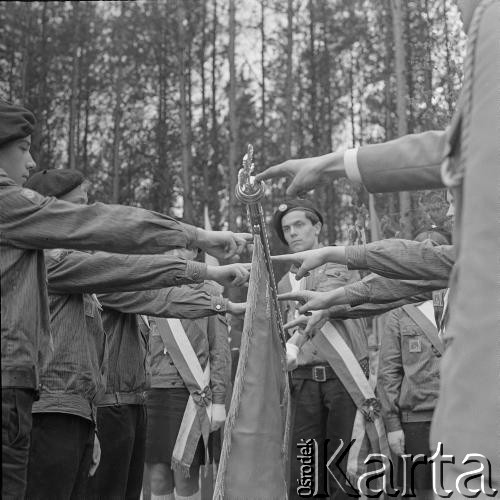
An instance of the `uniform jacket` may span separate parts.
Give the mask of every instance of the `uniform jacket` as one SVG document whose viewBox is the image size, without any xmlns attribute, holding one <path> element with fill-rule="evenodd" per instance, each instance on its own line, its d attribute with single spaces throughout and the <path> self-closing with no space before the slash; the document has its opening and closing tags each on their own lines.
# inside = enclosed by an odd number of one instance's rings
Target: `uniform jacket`
<svg viewBox="0 0 500 500">
<path fill-rule="evenodd" d="M 203 369 L 205 368 L 208 360 L 210 361 L 210 385 L 212 392 L 212 403 L 217 404 L 224 404 L 226 396 L 228 367 L 231 360 L 226 319 L 219 315 L 190 320 L 188 319 L 180 320 Z M 151 388 L 175 388 L 184 387 L 184 383 L 169 354 L 166 350 L 162 339 L 159 333 L 155 318 L 150 317 L 151 332 L 150 339 Z"/>
<path fill-rule="evenodd" d="M 65 248 L 103 250 L 125 253 L 160 253 L 172 247 L 185 246 L 191 241 L 192 237 L 181 224 L 171 218 L 143 210 L 120 206 L 110 206 L 97 203 L 86 207 L 42 196 L 31 190 L 18 186 L 0 169 L 0 264 L 1 286 L 1 342 L 2 386 L 7 387 L 21 387 L 37 389 L 39 382 L 39 362 L 44 350 L 49 346 L 49 311 L 46 272 L 42 248 Z"/>
<path fill-rule="evenodd" d="M 388 278 L 403 279 L 432 280 L 440 279 L 449 280 L 455 260 L 455 247 L 451 245 L 437 245 L 429 240 L 421 242 L 402 239 L 386 239 L 359 246 L 347 246 L 345 250 L 348 269 L 364 269 Z"/>
<path fill-rule="evenodd" d="M 169 285 L 200 280 L 204 275 L 204 265 L 171 257 L 151 255 L 130 256 L 100 252 L 92 254 L 68 250 L 45 250 L 48 281 L 52 343 L 41 363 L 40 372 L 40 400 L 33 406 L 33 412 L 56 412 L 69 413 L 90 419 L 92 415 L 92 402 L 105 391 L 107 363 L 108 359 L 106 338 L 102 323 L 99 302 L 89 294 L 81 292 L 116 290 L 128 291 L 148 287 L 164 287 Z"/>
<path fill-rule="evenodd" d="M 425 334 L 420 326 L 407 312 L 405 308 L 394 309 L 388 316 L 381 342 L 377 388 L 382 407 L 382 412 L 386 426 L 389 432 L 401 429 L 402 414 L 410 414 L 415 417 L 420 412 L 432 412 L 436 406 L 439 390 L 439 367 L 441 355 Z M 435 336 L 435 341 L 441 343 L 438 337 L 436 328 L 422 312 L 418 310 L 416 305 L 407 306 L 413 308 L 414 312 Z"/>
<path fill-rule="evenodd" d="M 355 271 L 350 271 L 344 266 L 332 263 L 328 263 L 320 267 L 311 271 L 309 276 L 306 277 L 306 290 L 324 291 L 338 288 L 359 280 L 359 274 Z M 366 331 L 366 323 L 361 319 L 349 319 L 337 325 L 340 333 L 358 360 L 368 357 Z M 310 341 L 306 341 L 302 346 L 299 353 L 298 362 L 299 365 L 310 364 L 324 364 L 326 361 Z M 291 301 L 281 302 L 282 316 L 285 322 L 292 320 L 294 317 L 296 306 L 295 302 Z M 290 280 L 289 273 L 286 273 L 278 284 L 278 293 L 284 293 L 292 290 Z"/>
<path fill-rule="evenodd" d="M 190 319 L 226 312 L 227 301 L 223 297 L 210 295 L 213 289 L 201 284 L 195 287 L 188 286 L 165 289 L 156 292 L 152 291 L 125 293 L 114 293 L 98 294 L 98 298 L 103 307 L 102 316 L 104 327 L 108 338 L 109 358 L 109 366 L 105 399 L 97 401 L 98 406 L 106 406 L 111 404 L 120 403 L 120 397 L 127 395 L 138 395 L 134 402 L 143 403 L 143 394 L 150 384 L 150 372 L 148 354 L 150 327 L 139 314 Z"/>
</svg>

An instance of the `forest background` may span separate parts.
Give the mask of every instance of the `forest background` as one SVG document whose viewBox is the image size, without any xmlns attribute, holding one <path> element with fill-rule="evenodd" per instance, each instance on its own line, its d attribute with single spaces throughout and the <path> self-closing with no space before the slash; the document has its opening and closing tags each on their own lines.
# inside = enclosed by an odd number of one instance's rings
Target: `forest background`
<svg viewBox="0 0 500 500">
<path fill-rule="evenodd" d="M 256 171 L 289 158 L 320 155 L 341 147 L 350 147 L 392 139 L 403 134 L 443 128 L 450 119 L 460 87 L 465 41 L 455 3 L 451 0 L 140 0 L 133 2 L 102 1 L 40 2 L 0 2 L 0 96 L 32 108 L 40 122 L 32 138 L 32 151 L 39 169 L 77 168 L 91 181 L 91 200 L 135 205 L 178 216 L 195 225 L 204 225 L 204 213 L 208 213 L 213 229 L 248 230 L 245 208 L 233 195 L 237 172 L 248 143 L 254 144 Z M 369 195 L 365 189 L 342 179 L 309 193 L 325 215 L 324 243 L 351 243 L 395 236 L 412 238 L 416 231 L 435 225 L 447 228 L 445 191 Z M 267 219 L 284 199 L 286 180 L 269 182 L 263 204 Z M 279 254 L 284 248 L 270 230 L 272 251 Z"/>
</svg>

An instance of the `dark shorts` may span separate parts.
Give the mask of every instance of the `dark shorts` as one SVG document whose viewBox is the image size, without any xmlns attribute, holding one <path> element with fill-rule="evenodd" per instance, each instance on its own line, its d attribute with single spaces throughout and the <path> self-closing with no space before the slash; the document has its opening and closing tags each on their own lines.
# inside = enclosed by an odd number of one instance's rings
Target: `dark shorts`
<svg viewBox="0 0 500 500">
<path fill-rule="evenodd" d="M 166 389 L 150 389 L 147 394 L 146 401 L 148 420 L 148 424 L 146 442 L 146 463 L 160 463 L 171 464 L 171 459 L 175 444 L 189 396 L 189 391 L 185 388 L 171 388 Z M 198 467 L 204 463 L 204 452 L 203 441 L 201 438 L 192 463 L 192 467 Z"/>
<path fill-rule="evenodd" d="M 33 418 L 33 425 L 31 436 L 30 458 L 28 468 L 27 500 L 62 499 L 84 499 L 89 472 L 91 466 L 94 441 L 95 426 L 91 421 L 76 415 L 57 413 L 34 413 Z"/>
<path fill-rule="evenodd" d="M 424 422 L 412 422 L 402 423 L 402 427 L 405 437 L 405 454 L 417 455 L 422 453 L 427 459 L 431 457 L 433 453 L 430 449 L 429 443 L 431 422 L 427 421 Z M 413 473 L 411 470 L 411 461 L 407 459 L 404 464 L 400 459 L 400 476 L 404 473 L 408 483 L 413 474 L 413 485 L 416 490 L 428 490 L 432 489 L 432 464 L 427 464 L 419 463 L 413 467 Z M 399 483 L 402 484 L 402 476 Z"/>
</svg>

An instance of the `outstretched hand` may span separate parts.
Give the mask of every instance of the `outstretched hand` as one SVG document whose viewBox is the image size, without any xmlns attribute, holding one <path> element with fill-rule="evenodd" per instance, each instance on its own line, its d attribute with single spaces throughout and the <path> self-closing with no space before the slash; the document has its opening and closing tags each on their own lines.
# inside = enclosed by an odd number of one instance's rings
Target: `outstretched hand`
<svg viewBox="0 0 500 500">
<path fill-rule="evenodd" d="M 223 266 L 207 266 L 207 279 L 216 281 L 222 285 L 235 286 L 244 286 L 249 280 L 251 264 L 247 263 L 243 264 L 239 263 L 236 263 Z"/>
<path fill-rule="evenodd" d="M 292 272 L 297 268 L 296 279 L 299 280 L 309 275 L 309 271 L 314 269 L 328 262 L 328 256 L 330 247 L 324 247 L 290 254 L 271 256 L 273 262 L 283 262 L 293 264 Z"/>
<path fill-rule="evenodd" d="M 300 315 L 295 319 L 289 322 L 284 325 L 284 329 L 287 330 L 296 327 L 300 327 L 302 335 L 308 338 L 312 338 L 318 329 L 320 329 L 323 325 L 328 319 L 330 311 L 326 310 L 313 311 L 310 315 Z"/>
<path fill-rule="evenodd" d="M 235 233 L 231 231 L 208 231 L 203 229 L 197 228 L 197 238 L 196 245 L 200 248 L 218 259 L 222 259 L 237 258 L 253 240 L 252 234 L 248 233 Z"/>
<path fill-rule="evenodd" d="M 333 179 L 334 178 L 344 176 L 345 172 L 343 165 L 343 154 L 337 153 L 332 153 L 322 156 L 303 159 L 291 159 L 268 168 L 256 176 L 256 181 L 260 181 L 275 178 L 290 177 L 292 181 L 286 192 L 287 196 L 292 197 L 302 194 L 312 189 L 325 180 L 326 175 Z"/>
<path fill-rule="evenodd" d="M 341 289 L 336 289 L 336 290 L 325 292 L 318 292 L 306 290 L 302 290 L 294 292 L 289 292 L 278 295 L 278 300 L 283 301 L 289 300 L 290 301 L 298 301 L 301 305 L 298 309 L 299 314 L 304 314 L 309 311 L 326 309 L 331 306 L 336 304 L 338 296 L 336 292 Z"/>
</svg>

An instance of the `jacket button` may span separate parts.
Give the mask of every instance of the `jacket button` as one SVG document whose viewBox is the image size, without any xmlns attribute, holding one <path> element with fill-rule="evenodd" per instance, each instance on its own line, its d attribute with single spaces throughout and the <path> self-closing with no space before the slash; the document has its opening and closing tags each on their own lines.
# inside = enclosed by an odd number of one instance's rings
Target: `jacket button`
<svg viewBox="0 0 500 500">
<path fill-rule="evenodd" d="M 221 309 L 221 305 L 219 304 L 218 303 L 215 307 L 216 310 L 220 310 Z"/>
</svg>

